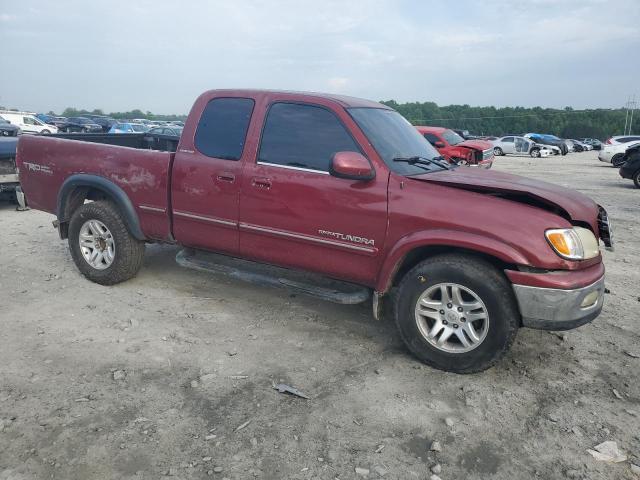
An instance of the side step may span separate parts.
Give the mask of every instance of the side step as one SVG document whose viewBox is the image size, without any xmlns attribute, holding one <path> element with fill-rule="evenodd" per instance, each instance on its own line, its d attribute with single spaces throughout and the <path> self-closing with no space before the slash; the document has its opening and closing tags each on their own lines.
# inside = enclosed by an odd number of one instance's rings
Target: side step
<svg viewBox="0 0 640 480">
<path fill-rule="evenodd" d="M 332 279 L 316 274 L 298 271 L 208 252 L 185 248 L 178 252 L 176 256 L 176 261 L 180 266 L 217 274 L 221 274 L 252 283 L 283 288 L 340 304 L 355 304 L 362 303 L 370 299 L 370 290 L 365 287 L 350 283 Z"/>
</svg>

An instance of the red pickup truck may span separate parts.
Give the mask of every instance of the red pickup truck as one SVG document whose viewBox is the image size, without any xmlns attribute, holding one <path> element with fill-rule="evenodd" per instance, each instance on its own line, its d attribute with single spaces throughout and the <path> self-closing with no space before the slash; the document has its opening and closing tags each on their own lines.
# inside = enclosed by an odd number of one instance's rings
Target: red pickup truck
<svg viewBox="0 0 640 480">
<path fill-rule="evenodd" d="M 599 242 L 611 247 L 611 232 L 606 211 L 581 193 L 550 184 L 509 174 L 449 165 L 441 160 L 438 152 L 397 112 L 379 103 L 343 96 L 255 90 L 210 90 L 199 97 L 191 110 L 175 153 L 41 136 L 22 136 L 16 152 L 21 184 L 31 207 L 55 214 L 60 237 L 68 239 L 73 261 L 88 279 L 107 286 L 132 278 L 141 267 L 146 242 L 180 243 L 192 251 L 207 251 L 316 274 L 362 286 L 373 292 L 374 317 L 390 310 L 409 350 L 426 363 L 440 369 L 463 373 L 479 371 L 493 365 L 510 346 L 519 327 L 559 330 L 580 326 L 597 317 L 603 306 L 604 271 Z"/>
<path fill-rule="evenodd" d="M 423 126 L 414 127 L 440 152 L 445 159 L 451 163 L 480 166 L 478 167 L 491 168 L 494 158 L 494 146 L 490 142 L 483 140 L 466 140 L 453 130 L 441 127 Z"/>
</svg>

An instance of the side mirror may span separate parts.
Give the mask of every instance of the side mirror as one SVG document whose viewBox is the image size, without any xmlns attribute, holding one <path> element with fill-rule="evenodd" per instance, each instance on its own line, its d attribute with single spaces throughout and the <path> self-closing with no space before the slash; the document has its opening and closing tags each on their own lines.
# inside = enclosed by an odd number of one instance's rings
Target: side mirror
<svg viewBox="0 0 640 480">
<path fill-rule="evenodd" d="M 338 152 L 334 155 L 330 169 L 330 174 L 335 177 L 353 180 L 359 180 L 363 181 L 375 178 L 375 171 L 372 167 L 368 159 L 358 152 L 343 151 Z"/>
<path fill-rule="evenodd" d="M 436 141 L 434 144 L 435 147 L 437 148 L 441 148 L 445 147 L 445 143 L 441 141 Z"/>
</svg>

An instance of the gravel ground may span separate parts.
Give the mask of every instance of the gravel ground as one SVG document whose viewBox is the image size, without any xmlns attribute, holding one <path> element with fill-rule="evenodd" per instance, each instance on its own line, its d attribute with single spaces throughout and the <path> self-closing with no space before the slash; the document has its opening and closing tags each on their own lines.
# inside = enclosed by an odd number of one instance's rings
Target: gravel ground
<svg viewBox="0 0 640 480">
<path fill-rule="evenodd" d="M 430 479 L 433 467 L 441 479 L 634 479 L 631 462 L 640 464 L 640 350 L 638 324 L 640 271 L 637 266 L 640 192 L 590 152 L 557 158 L 500 157 L 494 167 L 577 188 L 607 207 L 615 223 L 618 250 L 605 256 L 609 292 L 602 315 L 592 324 L 561 334 L 521 329 L 511 352 L 498 366 L 484 373 L 465 376 L 444 373 L 421 365 L 405 351 L 393 325 L 374 321 L 367 306 L 341 306 L 179 267 L 174 261 L 177 247 L 148 246 L 144 266 L 137 278 L 115 287 L 101 287 L 82 278 L 73 264 L 66 244 L 51 227 L 52 216 L 37 211 L 17 212 L 6 203 L 0 207 L 0 480 L 43 478 L 72 479 L 155 479 L 167 476 L 186 479 L 344 479 L 357 478 Z M 613 440 L 630 459 L 616 465 L 595 460 L 586 450 L 606 440 Z M 296 386 L 312 398 L 305 400 L 276 392 L 271 383 L 280 381 Z"/>
</svg>

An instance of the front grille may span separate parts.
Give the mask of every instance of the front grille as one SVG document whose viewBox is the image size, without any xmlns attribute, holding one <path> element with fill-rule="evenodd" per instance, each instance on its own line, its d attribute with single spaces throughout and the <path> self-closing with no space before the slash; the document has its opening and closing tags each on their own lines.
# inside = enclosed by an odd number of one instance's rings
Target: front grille
<svg viewBox="0 0 640 480">
<path fill-rule="evenodd" d="M 602 206 L 598 206 L 599 210 L 598 215 L 598 225 L 599 235 L 604 244 L 608 248 L 613 248 L 613 231 L 610 220 L 606 211 Z"/>
</svg>

